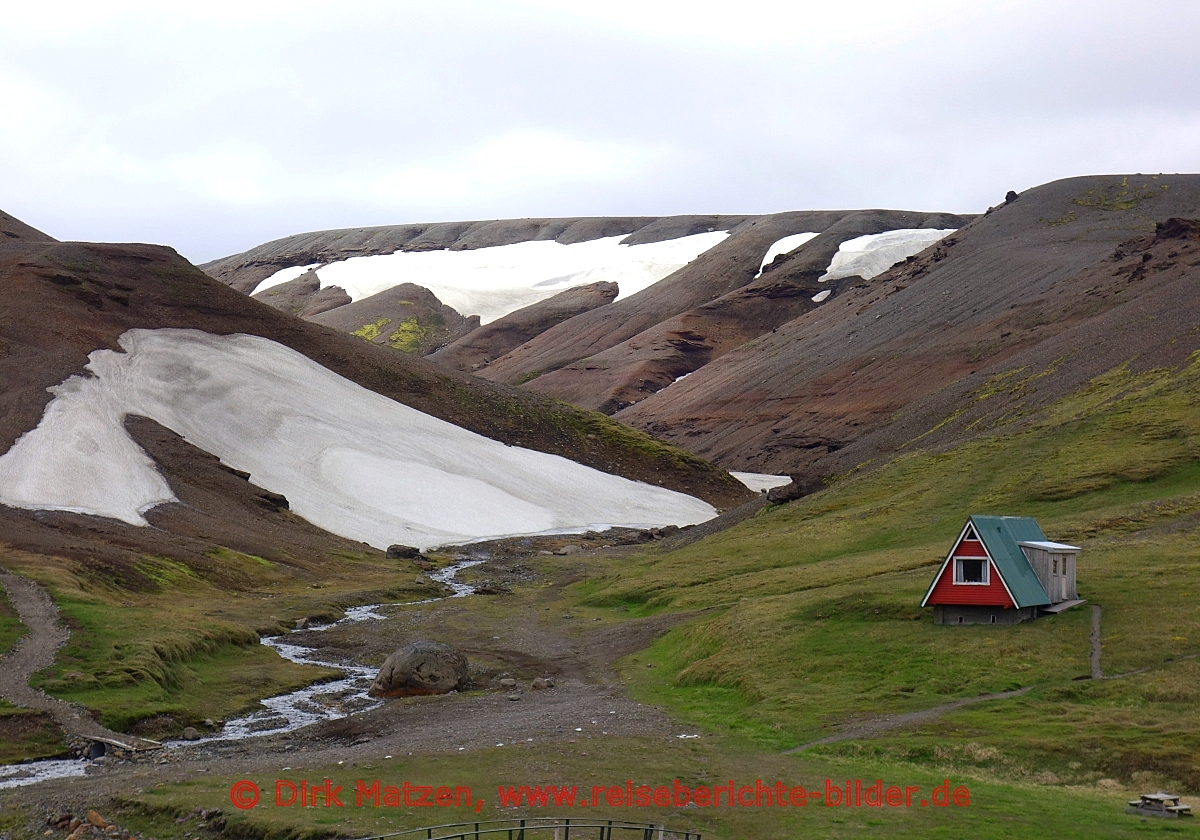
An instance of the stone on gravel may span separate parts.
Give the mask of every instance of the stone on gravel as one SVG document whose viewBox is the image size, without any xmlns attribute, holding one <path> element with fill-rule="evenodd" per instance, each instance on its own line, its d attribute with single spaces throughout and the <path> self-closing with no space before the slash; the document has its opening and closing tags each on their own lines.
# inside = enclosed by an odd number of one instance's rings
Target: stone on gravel
<svg viewBox="0 0 1200 840">
<path fill-rule="evenodd" d="M 508 695 L 507 699 L 511 701 L 518 701 L 521 699 L 521 695 L 516 693 Z"/>
<path fill-rule="evenodd" d="M 184 729 L 181 736 L 184 741 L 197 741 L 202 737 L 200 732 L 196 728 L 188 726 Z"/>
<path fill-rule="evenodd" d="M 556 687 L 553 678 L 543 677 L 533 679 L 532 684 L 532 688 L 536 690 L 542 690 Z"/>
<path fill-rule="evenodd" d="M 584 550 L 579 545 L 569 544 L 559 549 L 554 553 L 560 556 L 568 556 L 580 553 Z"/>
<path fill-rule="evenodd" d="M 87 821 L 92 825 L 102 829 L 108 825 L 107 821 L 95 810 L 88 810 L 86 817 Z"/>
<path fill-rule="evenodd" d="M 441 694 L 466 687 L 469 677 L 467 657 L 459 651 L 440 643 L 420 639 L 400 649 L 387 658 L 373 682 L 368 694 L 373 697 L 400 697 Z"/>
<path fill-rule="evenodd" d="M 500 681 L 500 685 L 503 687 L 515 687 L 517 683 L 516 679 L 512 678 L 502 678 Z"/>
<path fill-rule="evenodd" d="M 420 557 L 420 550 L 415 547 L 399 544 L 392 544 L 386 550 L 386 559 L 415 559 Z"/>
</svg>

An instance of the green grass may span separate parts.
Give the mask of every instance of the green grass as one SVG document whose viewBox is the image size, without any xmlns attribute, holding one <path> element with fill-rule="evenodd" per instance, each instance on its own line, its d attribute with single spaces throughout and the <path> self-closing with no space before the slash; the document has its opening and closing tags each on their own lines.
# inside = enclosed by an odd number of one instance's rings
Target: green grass
<svg viewBox="0 0 1200 840">
<path fill-rule="evenodd" d="M 318 570 L 293 567 L 215 545 L 206 558 L 188 563 L 146 555 L 131 570 L 104 576 L 95 569 L 65 560 L 0 549 L 0 561 L 49 588 L 71 633 L 69 642 L 58 652 L 53 666 L 33 676 L 30 683 L 56 697 L 91 708 L 105 726 L 122 732 L 136 726 L 143 735 L 167 736 L 209 718 L 219 721 L 254 708 L 260 698 L 288 691 L 337 674 L 330 669 L 294 664 L 257 643 L 260 634 L 282 633 L 302 617 L 324 620 L 339 616 L 344 606 L 393 599 L 428 597 L 435 588 L 414 583 L 417 568 L 410 562 L 385 560 L 375 553 L 337 555 Z M 136 590 L 122 582 L 137 578 Z"/>
<path fill-rule="evenodd" d="M 218 622 L 180 610 L 167 622 L 160 604 L 114 608 L 103 600 L 57 599 L 65 623 L 72 629 L 69 643 L 57 654 L 55 666 L 36 675 L 30 683 L 67 702 L 78 702 L 101 713 L 102 725 L 123 731 L 142 719 L 163 715 L 173 716 L 180 726 L 192 725 L 206 718 L 221 719 L 253 707 L 259 697 L 302 686 L 334 672 L 296 665 L 259 645 L 256 632 L 233 623 Z"/>
<path fill-rule="evenodd" d="M 10 650 L 25 633 L 25 627 L 20 621 L 16 611 L 8 600 L 6 593 L 0 587 L 0 656 Z"/>
<path fill-rule="evenodd" d="M 244 837 L 366 836 L 439 823 L 550 815 L 664 823 L 673 829 L 703 832 L 705 838 L 856 837 L 1006 838 L 1010 837 L 1113 838 L 1141 836 L 1150 833 L 1195 837 L 1199 832 L 1193 823 L 1142 820 L 1122 813 L 1127 790 L 1094 788 L 1050 788 L 1034 783 L 989 780 L 972 771 L 838 756 L 773 756 L 741 751 L 715 739 L 688 741 L 658 738 L 586 738 L 577 743 L 522 744 L 482 750 L 466 755 L 379 758 L 340 766 L 305 766 L 247 777 L 263 791 L 257 808 L 241 811 L 229 807 L 229 786 L 243 777 L 203 776 L 121 797 L 114 816 L 126 829 L 165 840 L 194 836 L 197 818 L 189 813 L 196 807 L 221 807 L 229 815 L 227 833 Z M 739 787 L 761 779 L 772 788 L 776 781 L 824 793 L 827 785 L 843 787 L 847 778 L 917 789 L 910 807 L 830 807 L 811 799 L 802 807 L 641 807 L 498 808 L 497 785 L 568 784 L 589 795 L 593 785 L 624 785 L 627 778 L 637 784 L 672 786 L 675 779 L 687 787 L 724 785 L 731 778 Z M 483 808 L 358 808 L 353 795 L 356 780 L 378 780 L 384 785 L 403 783 L 471 787 L 474 800 L 484 799 Z M 275 780 L 323 782 L 326 777 L 342 787 L 343 808 L 275 807 L 273 797 Z M 968 790 L 967 806 L 920 806 L 943 781 Z"/>
<path fill-rule="evenodd" d="M 646 553 L 576 587 L 578 601 L 592 607 L 632 605 L 636 613 L 707 607 L 711 611 L 624 662 L 623 675 L 638 696 L 668 708 L 683 719 L 756 749 L 781 750 L 818 739 L 851 720 L 926 709 L 957 698 L 1037 685 L 1026 697 L 962 709 L 926 727 L 926 742 L 906 736 L 819 748 L 833 755 L 850 756 L 865 748 L 875 759 L 934 762 L 933 745 L 975 743 L 1000 752 L 994 770 L 1006 779 L 1035 779 L 1043 764 L 1053 778 L 1090 784 L 1105 776 L 1131 784 L 1137 772 L 1200 791 L 1200 697 L 1189 688 L 1195 665 L 1171 661 L 1200 651 L 1200 361 L 1177 371 L 1112 372 L 1049 409 L 1020 434 L 984 437 L 945 452 L 908 454 L 877 470 L 847 476 L 822 493 L 763 512 L 749 522 L 671 554 Z M 1086 609 L 1009 627 L 938 627 L 918 605 L 937 567 L 969 513 L 1035 515 L 1050 538 L 1082 543 L 1078 576 L 1081 596 L 1104 607 L 1102 668 L 1110 675 L 1153 665 L 1154 671 L 1112 682 L 1079 683 L 1072 679 L 1088 675 L 1090 613 Z M 1021 387 L 1017 374 L 1000 387 Z"/>
</svg>

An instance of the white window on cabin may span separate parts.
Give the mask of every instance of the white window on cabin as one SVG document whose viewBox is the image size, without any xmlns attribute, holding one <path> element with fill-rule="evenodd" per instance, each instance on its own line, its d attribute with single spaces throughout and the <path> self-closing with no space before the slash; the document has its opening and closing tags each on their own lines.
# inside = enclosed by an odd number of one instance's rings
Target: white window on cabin
<svg viewBox="0 0 1200 840">
<path fill-rule="evenodd" d="M 985 585 L 989 583 L 989 573 L 987 560 L 983 558 L 955 558 L 955 576 L 954 583 L 959 584 L 980 584 Z"/>
</svg>

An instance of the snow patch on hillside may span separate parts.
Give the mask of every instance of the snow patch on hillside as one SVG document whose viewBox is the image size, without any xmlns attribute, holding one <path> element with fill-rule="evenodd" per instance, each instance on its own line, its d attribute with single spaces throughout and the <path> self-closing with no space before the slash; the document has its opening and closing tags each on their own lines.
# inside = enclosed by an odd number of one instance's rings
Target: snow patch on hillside
<svg viewBox="0 0 1200 840">
<path fill-rule="evenodd" d="M 865 279 L 870 279 L 884 272 L 896 264 L 920 252 L 932 244 L 953 233 L 956 229 L 901 229 L 878 234 L 865 235 L 842 242 L 826 271 L 818 280 L 823 281 L 852 276 L 860 276 Z"/>
<path fill-rule="evenodd" d="M 421 286 L 465 316 L 479 315 L 484 324 L 575 286 L 604 280 L 619 283 L 619 300 L 641 291 L 682 267 L 729 236 L 728 231 L 715 231 L 639 245 L 621 245 L 622 235 L 563 245 L 552 240 L 532 241 L 478 249 L 407 252 L 349 258 L 323 266 L 317 272 L 322 287 L 339 286 L 356 302 L 405 282 Z M 293 278 L 278 272 L 255 287 L 253 295 Z"/>
<path fill-rule="evenodd" d="M 125 353 L 101 349 L 90 354 L 89 377 L 74 376 L 50 390 L 55 395 L 37 428 L 23 435 L 0 459 L 0 503 L 23 508 L 70 511 L 114 518 L 135 525 L 147 525 L 144 515 L 153 506 L 176 499 L 154 463 L 123 429 L 125 415 L 148 416 L 233 468 L 250 473 L 253 485 L 287 496 L 293 512 L 325 530 L 381 548 L 397 542 L 419 547 L 522 534 L 600 529 L 611 526 L 654 527 L 700 523 L 716 515 L 713 507 L 693 497 L 597 471 L 564 458 L 499 443 L 374 393 L 274 341 L 249 335 L 217 336 L 194 330 L 129 330 L 118 339 Z"/>
<path fill-rule="evenodd" d="M 767 251 L 761 262 L 756 278 L 762 274 L 764 269 L 779 255 L 791 253 L 805 243 L 816 237 L 820 233 L 805 232 L 787 236 L 773 243 Z"/>
<path fill-rule="evenodd" d="M 792 479 L 787 475 L 760 474 L 756 473 L 730 471 L 730 475 L 739 481 L 748 488 L 756 492 L 760 492 L 791 483 Z"/>
</svg>

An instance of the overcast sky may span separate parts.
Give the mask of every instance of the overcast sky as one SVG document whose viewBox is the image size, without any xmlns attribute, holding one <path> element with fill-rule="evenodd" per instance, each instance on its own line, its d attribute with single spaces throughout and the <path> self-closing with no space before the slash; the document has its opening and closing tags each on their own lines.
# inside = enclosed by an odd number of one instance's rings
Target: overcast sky
<svg viewBox="0 0 1200 840">
<path fill-rule="evenodd" d="M 0 207 L 61 239 L 163 242 L 198 263 L 304 230 L 423 221 L 538 216 L 769 212 L 793 209 L 878 207 L 975 212 L 1001 200 L 1005 192 L 1076 174 L 1200 171 L 1200 1 L 860 2 L 782 3 L 631 0 L 472 2 L 289 2 L 93 3 L 8 3 L 0 27 Z"/>
</svg>

